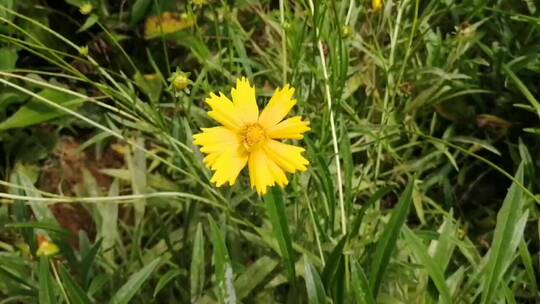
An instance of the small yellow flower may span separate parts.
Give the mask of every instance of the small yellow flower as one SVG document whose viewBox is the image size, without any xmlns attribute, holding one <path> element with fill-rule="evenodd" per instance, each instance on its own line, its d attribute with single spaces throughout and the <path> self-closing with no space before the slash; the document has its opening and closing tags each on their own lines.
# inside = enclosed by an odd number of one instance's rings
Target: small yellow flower
<svg viewBox="0 0 540 304">
<path fill-rule="evenodd" d="M 372 7 L 373 11 L 377 12 L 378 11 L 382 9 L 383 5 L 383 0 L 372 0 Z"/>
<path fill-rule="evenodd" d="M 85 3 L 79 8 L 79 12 L 84 15 L 86 15 L 90 14 L 93 10 L 93 5 L 90 3 Z"/>
<path fill-rule="evenodd" d="M 45 236 L 41 235 L 38 235 L 37 239 L 38 245 L 38 249 L 35 254 L 39 257 L 44 256 L 51 256 L 56 255 L 59 251 L 59 247 L 51 241 Z"/>
<path fill-rule="evenodd" d="M 302 156 L 303 148 L 283 143 L 278 140 L 285 139 L 302 139 L 305 132 L 310 130 L 309 123 L 297 116 L 283 120 L 297 102 L 293 97 L 294 89 L 287 85 L 283 88 L 277 89 L 264 110 L 259 114 L 254 87 L 252 87 L 247 79 L 243 78 L 237 80 L 236 88 L 231 89 L 232 101 L 220 92 L 219 96 L 213 93 L 204 101 L 212 108 L 207 114 L 223 126 L 204 128 L 202 133 L 194 135 L 194 144 L 202 146 L 201 151 L 207 155 L 203 162 L 215 172 L 211 180 L 219 187 L 225 183 L 234 184 L 241 170 L 247 165 L 249 170 L 250 184 L 261 195 L 266 193 L 268 186 L 278 185 L 283 187 L 289 183 L 284 172 L 292 173 L 306 170 L 309 162 Z"/>
</svg>

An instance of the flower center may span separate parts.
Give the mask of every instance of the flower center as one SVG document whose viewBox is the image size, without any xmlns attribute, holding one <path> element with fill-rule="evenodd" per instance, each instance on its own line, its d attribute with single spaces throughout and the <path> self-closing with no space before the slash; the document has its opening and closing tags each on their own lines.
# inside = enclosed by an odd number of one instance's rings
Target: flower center
<svg viewBox="0 0 540 304">
<path fill-rule="evenodd" d="M 265 130 L 258 124 L 254 123 L 256 124 L 247 125 L 244 131 L 244 145 L 248 151 L 253 147 L 258 144 L 266 138 Z"/>
</svg>

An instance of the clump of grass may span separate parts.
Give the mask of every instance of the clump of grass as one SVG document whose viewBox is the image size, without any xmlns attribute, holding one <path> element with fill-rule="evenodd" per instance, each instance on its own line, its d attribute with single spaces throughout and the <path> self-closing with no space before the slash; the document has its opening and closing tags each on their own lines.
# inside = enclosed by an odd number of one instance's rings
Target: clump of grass
<svg viewBox="0 0 540 304">
<path fill-rule="evenodd" d="M 0 266 L 0 303 L 147 303 L 151 302 L 236 303 L 350 303 L 450 303 L 537 302 L 538 239 L 536 225 L 537 182 L 539 39 L 537 8 L 532 1 L 479 2 L 472 5 L 455 1 L 358 3 L 354 1 L 192 1 L 186 2 L 137 0 L 132 3 L 68 0 L 61 2 L 0 2 L 0 141 L 1 145 Z M 275 88 L 288 84 L 296 88 L 296 114 L 309 119 L 311 130 L 297 145 L 304 146 L 311 165 L 306 172 L 292 176 L 286 188 L 274 188 L 262 197 L 249 187 L 249 176 L 242 173 L 234 186 L 215 188 L 192 136 L 211 125 L 204 100 L 210 92 L 227 91 L 239 77 L 247 77 L 256 87 L 260 109 L 265 105 Z"/>
</svg>

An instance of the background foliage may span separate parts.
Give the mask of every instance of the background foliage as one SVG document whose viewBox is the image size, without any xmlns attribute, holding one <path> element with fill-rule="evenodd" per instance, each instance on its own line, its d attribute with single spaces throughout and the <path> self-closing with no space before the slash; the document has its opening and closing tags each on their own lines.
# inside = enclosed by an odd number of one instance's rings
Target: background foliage
<svg viewBox="0 0 540 304">
<path fill-rule="evenodd" d="M 538 303 L 539 234 L 538 185 L 540 91 L 540 17 L 536 1 L 450 1 L 385 1 L 378 11 L 369 1 L 165 0 L 108 1 L 104 0 L 26 1 L 0 0 L 0 164 L 0 303 L 477 303 Z M 199 152 L 192 144 L 192 134 L 211 124 L 202 100 L 211 92 L 228 92 L 239 76 L 247 76 L 256 86 L 261 107 L 276 88 L 288 82 L 296 88 L 296 113 L 310 119 L 312 129 L 303 142 L 312 167 L 306 172 L 294 176 L 285 190 L 275 189 L 262 199 L 249 187 L 246 175 L 233 187 L 214 188 Z M 189 86 L 177 88 L 170 81 L 189 72 Z"/>
</svg>

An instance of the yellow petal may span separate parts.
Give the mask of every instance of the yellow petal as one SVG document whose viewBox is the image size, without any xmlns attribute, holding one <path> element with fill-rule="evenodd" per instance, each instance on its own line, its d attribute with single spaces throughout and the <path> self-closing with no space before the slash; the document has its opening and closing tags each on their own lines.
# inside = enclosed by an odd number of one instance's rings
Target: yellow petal
<svg viewBox="0 0 540 304">
<path fill-rule="evenodd" d="M 201 146 L 201 152 L 209 154 L 205 157 L 204 162 L 210 169 L 215 171 L 211 181 L 220 186 L 227 182 L 231 185 L 234 184 L 240 172 L 246 164 L 248 159 L 248 154 L 242 144 L 242 137 L 233 131 L 223 127 L 215 127 L 213 128 L 203 128 L 203 133 L 194 135 L 194 144 Z"/>
<path fill-rule="evenodd" d="M 234 104 L 225 96 L 221 92 L 219 96 L 218 96 L 213 93 L 211 93 L 209 98 L 206 98 L 205 101 L 211 108 L 213 110 L 208 112 L 208 115 L 215 120 L 231 130 L 238 131 L 244 126 L 244 122 L 242 120 L 240 115 L 236 111 Z"/>
<path fill-rule="evenodd" d="M 252 124 L 257 122 L 258 118 L 258 108 L 256 100 L 255 88 L 250 86 L 249 81 L 245 78 L 237 79 L 236 88 L 231 89 L 231 93 L 233 102 L 236 109 L 236 115 L 246 124 Z"/>
<path fill-rule="evenodd" d="M 286 185 L 288 182 L 284 172 L 275 162 L 266 155 L 263 149 L 255 149 L 250 153 L 248 165 L 249 165 L 250 180 L 252 188 L 254 187 L 260 195 L 264 195 L 267 191 L 268 186 L 274 186 L 276 183 L 282 187 Z"/>
<path fill-rule="evenodd" d="M 202 128 L 203 133 L 196 134 L 193 136 L 195 145 L 202 146 L 201 152 L 208 153 L 222 152 L 228 148 L 232 145 L 236 145 L 241 143 L 242 139 L 240 135 L 229 129 L 225 127 L 214 127 L 210 128 Z"/>
<path fill-rule="evenodd" d="M 266 130 L 266 134 L 271 138 L 278 139 L 302 139 L 305 132 L 310 130 L 309 123 L 308 121 L 302 121 L 301 116 L 296 116 L 285 120 L 271 127 Z"/>
<path fill-rule="evenodd" d="M 39 256 L 51 256 L 57 254 L 60 250 L 58 246 L 52 242 L 47 241 L 43 241 L 39 246 L 37 252 L 36 250 L 36 255 Z"/>
<path fill-rule="evenodd" d="M 210 182 L 216 183 L 216 186 L 221 186 L 227 182 L 231 185 L 235 183 L 240 171 L 244 168 L 247 163 L 248 159 L 248 153 L 241 153 L 240 147 L 235 149 L 230 149 L 217 157 L 213 164 L 213 168 L 215 172 Z"/>
<path fill-rule="evenodd" d="M 268 167 L 274 179 L 278 185 L 282 187 L 282 188 L 288 184 L 288 180 L 283 169 L 280 168 L 275 162 L 268 158 Z"/>
<path fill-rule="evenodd" d="M 296 171 L 304 171 L 308 168 L 305 167 L 310 163 L 301 155 L 305 151 L 303 148 L 290 145 L 286 144 L 273 140 L 268 140 L 262 147 L 268 157 L 274 161 L 280 167 L 287 172 L 293 173 Z"/>
<path fill-rule="evenodd" d="M 266 107 L 262 112 L 259 118 L 259 124 L 266 128 L 269 128 L 279 123 L 289 112 L 296 103 L 296 100 L 292 99 L 295 90 L 287 85 L 282 89 L 277 89 Z"/>
<path fill-rule="evenodd" d="M 214 168 L 215 161 L 216 161 L 221 154 L 222 153 L 217 152 L 215 153 L 211 153 L 206 156 L 203 160 L 204 164 L 209 168 L 211 169 Z"/>
</svg>

